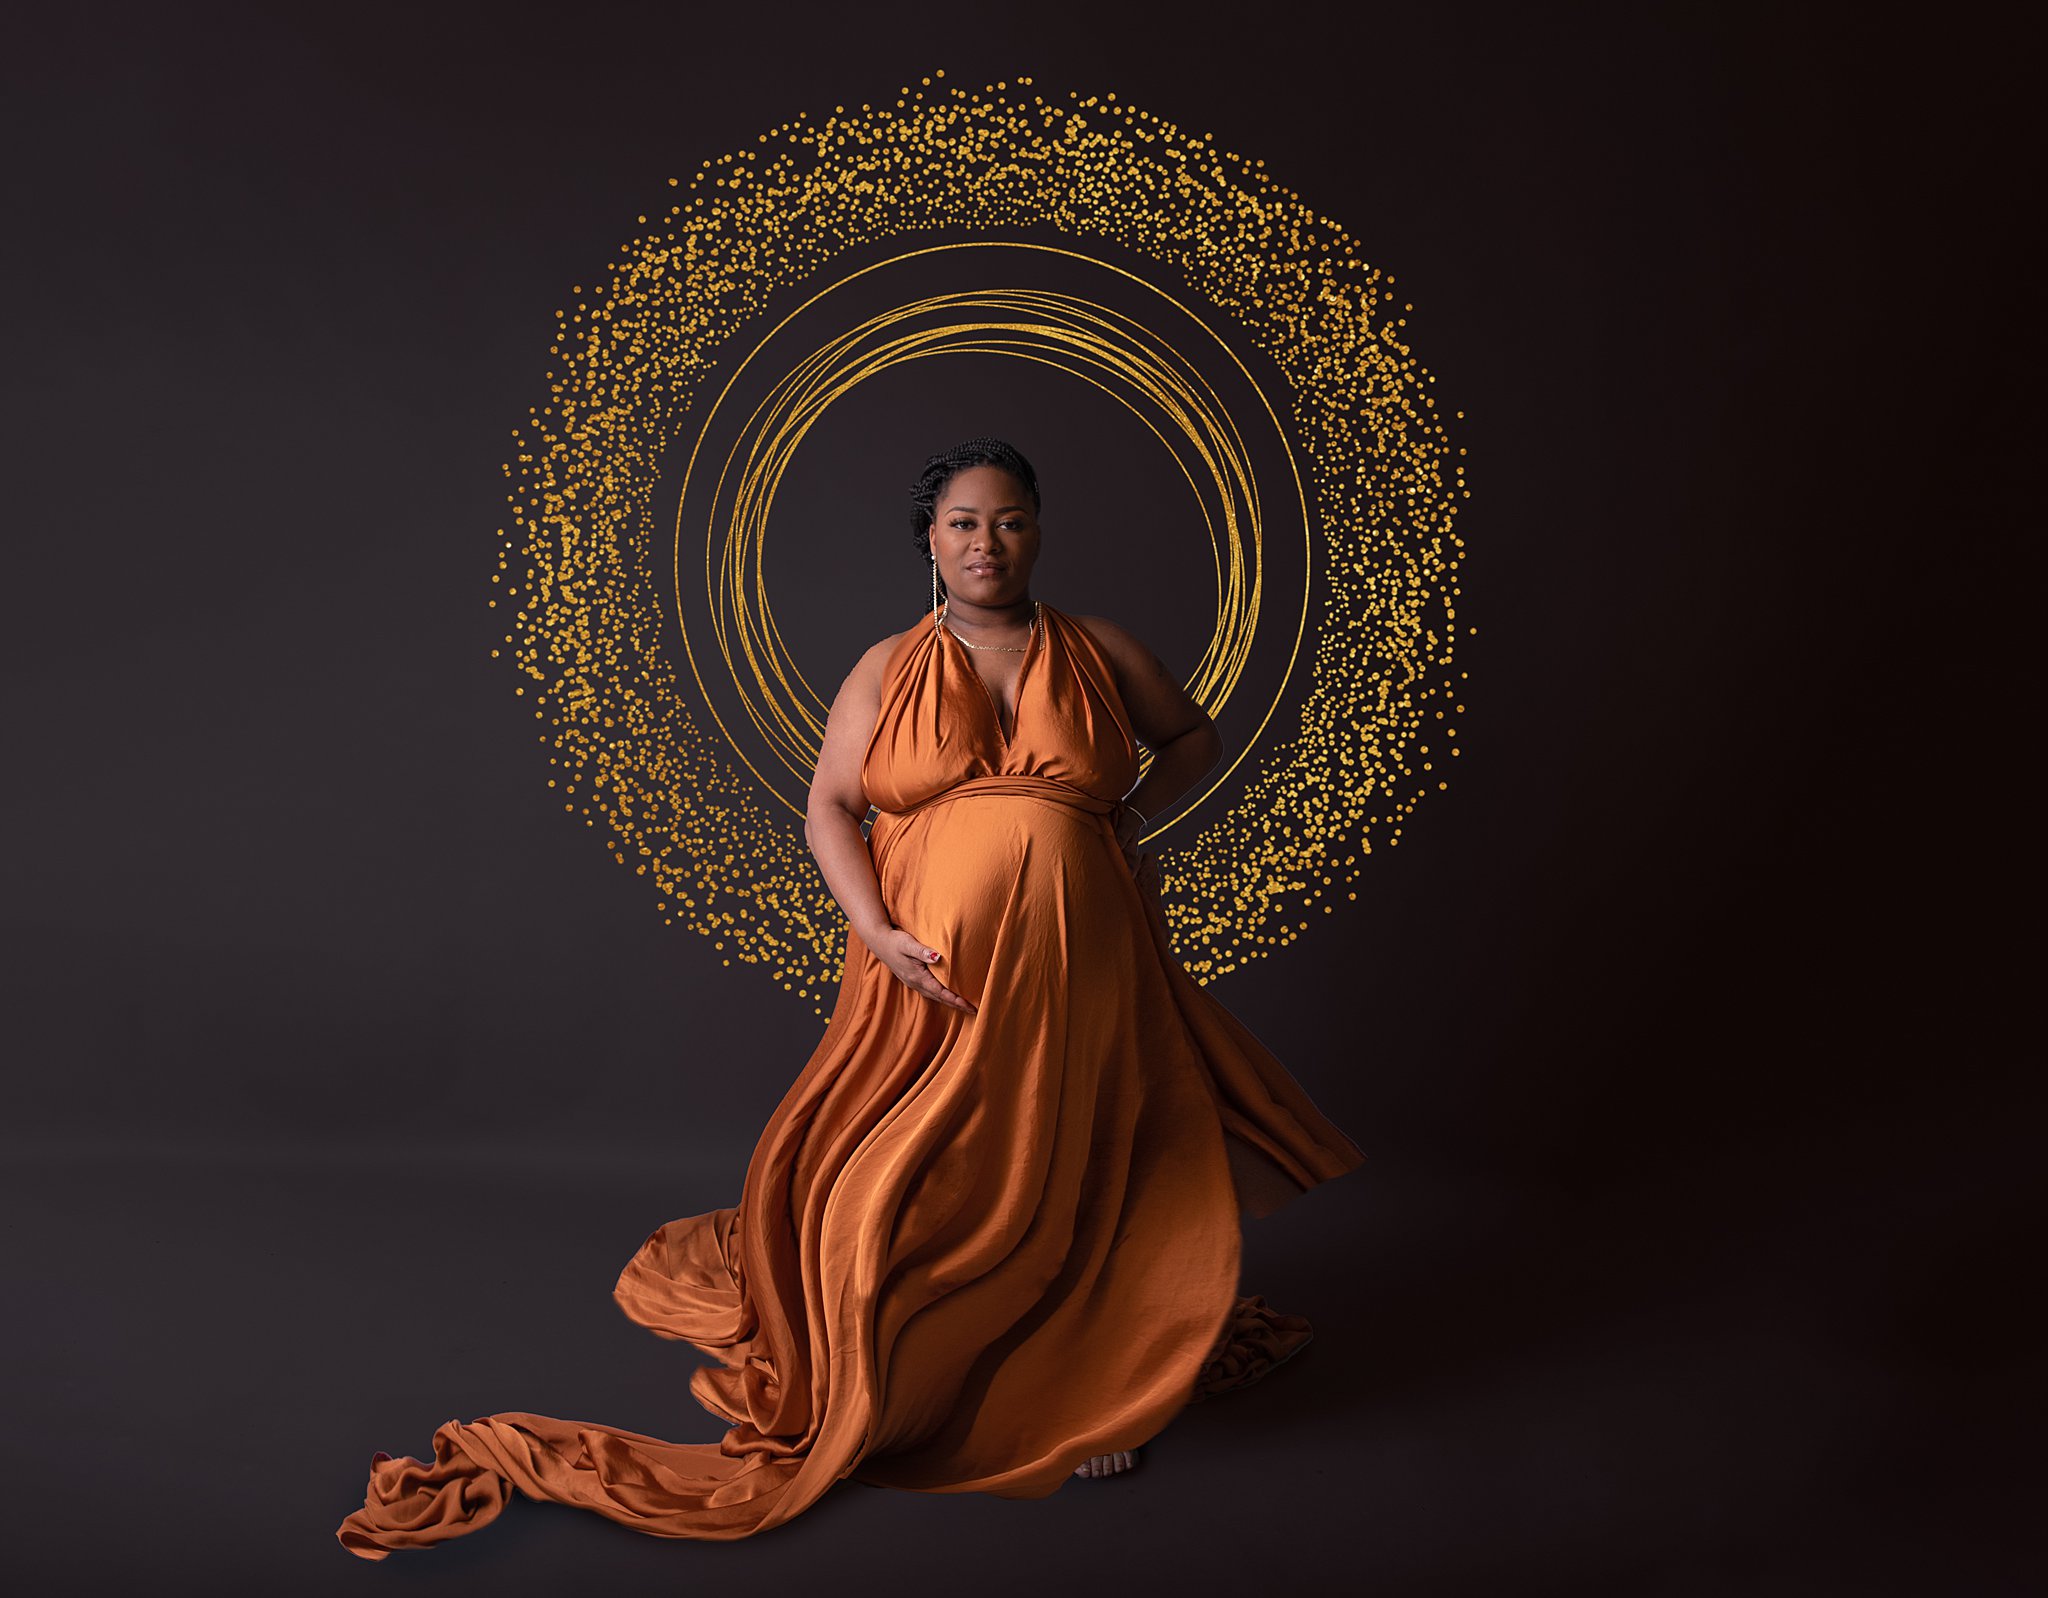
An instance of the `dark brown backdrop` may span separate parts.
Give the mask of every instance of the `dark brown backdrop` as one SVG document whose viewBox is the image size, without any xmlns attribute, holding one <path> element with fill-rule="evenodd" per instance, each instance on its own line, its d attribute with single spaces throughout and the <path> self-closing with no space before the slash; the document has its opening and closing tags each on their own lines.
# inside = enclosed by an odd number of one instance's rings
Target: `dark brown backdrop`
<svg viewBox="0 0 2048 1598">
<path fill-rule="evenodd" d="M 856 1591 L 1119 1587 L 1149 1575 L 1181 1590 L 1682 1594 L 2006 1592 L 2018 1485 L 1988 1445 L 2041 1341 L 1988 1286 L 2021 1196 L 2024 1124 L 1996 1096 L 2019 1061 L 1984 1026 L 2005 988 L 1997 926 L 1964 906 L 2006 823 L 1984 654 L 2001 579 L 1957 530 L 2019 436 L 2015 371 L 1984 269 L 2011 245 L 2016 212 L 1958 180 L 1948 135 L 2004 117 L 2017 50 L 1958 16 L 1908 34 L 1791 11 L 1367 12 L 1331 5 L 1217 21 L 1086 7 L 789 9 L 354 7 L 317 21 L 261 9 L 100 7 L 30 18 L 8 64 L 11 474 L 8 1189 L 11 1562 L 35 1591 L 345 1592 L 392 1581 L 448 1593 L 850 1583 Z M 523 1502 L 478 1538 L 371 1570 L 331 1541 L 374 1449 L 421 1453 L 440 1420 L 521 1408 L 709 1439 L 678 1351 L 627 1326 L 607 1297 L 618 1266 L 656 1223 L 732 1201 L 754 1134 L 817 1036 L 808 1012 L 652 914 L 643 887 L 561 816 L 482 610 L 509 428 L 533 393 L 551 315 L 673 174 L 794 113 L 883 96 L 941 65 L 953 79 L 1112 90 L 1255 154 L 1396 271 L 1471 455 L 1467 754 L 1343 915 L 1218 990 L 1370 1151 L 1365 1170 L 1249 1233 L 1247 1287 L 1317 1320 L 1316 1348 L 1261 1388 L 1178 1421 L 1136 1476 L 1035 1503 L 844 1491 L 792 1526 L 740 1546 L 673 1545 Z M 1113 462 L 1063 460 L 1038 450 L 1065 526 L 1129 487 Z M 940 441 L 871 438 L 892 484 Z M 857 513 L 897 540 L 896 500 Z"/>
</svg>

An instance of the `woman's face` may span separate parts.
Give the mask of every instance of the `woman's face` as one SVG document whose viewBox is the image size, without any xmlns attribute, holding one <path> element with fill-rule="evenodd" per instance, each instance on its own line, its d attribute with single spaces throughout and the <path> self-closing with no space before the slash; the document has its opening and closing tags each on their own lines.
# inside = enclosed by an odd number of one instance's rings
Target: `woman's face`
<svg viewBox="0 0 2048 1598">
<path fill-rule="evenodd" d="M 1040 530 L 1029 494 L 1015 477 L 997 466 L 976 466 L 955 474 L 937 496 L 930 540 L 947 593 L 966 603 L 995 607 L 1013 603 L 1028 593 L 1028 579 L 1039 550 Z"/>
</svg>

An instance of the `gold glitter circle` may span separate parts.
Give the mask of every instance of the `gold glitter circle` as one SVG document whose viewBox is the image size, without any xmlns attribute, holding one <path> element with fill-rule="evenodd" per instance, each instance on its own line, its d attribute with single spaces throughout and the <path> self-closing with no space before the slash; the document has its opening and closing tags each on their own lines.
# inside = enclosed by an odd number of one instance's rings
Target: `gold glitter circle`
<svg viewBox="0 0 2048 1598">
<path fill-rule="evenodd" d="M 665 922 L 696 929 L 825 1014 L 840 974 L 845 924 L 783 803 L 729 763 L 737 750 L 692 702 L 693 660 L 678 671 L 663 577 L 675 577 L 661 469 L 742 330 L 762 317 L 773 292 L 813 281 L 849 250 L 922 237 L 988 244 L 1031 229 L 1156 265 L 1190 302 L 1214 308 L 1287 384 L 1281 431 L 1306 467 L 1305 524 L 1313 544 L 1306 684 L 1272 713 L 1256 764 L 1224 808 L 1181 847 L 1159 850 L 1164 904 L 1178 954 L 1200 982 L 1289 946 L 1354 883 L 1376 841 L 1395 846 L 1423 793 L 1445 787 L 1437 761 L 1457 756 L 1458 508 L 1470 494 L 1429 374 L 1409 344 L 1408 306 L 1351 235 L 1249 159 L 1112 95 L 1046 99 L 1027 77 L 978 89 L 905 87 L 892 104 L 788 121 L 670 185 L 677 193 L 556 316 L 546 390 L 513 434 L 508 510 L 489 605 L 508 616 L 500 650 L 521 676 L 565 811 L 602 835 L 613 858 L 649 879 Z M 784 707 L 817 702 L 800 678 L 784 685 Z M 747 673 L 780 671 L 780 645 Z M 764 601 L 747 625 L 774 636 Z M 1228 670 L 1213 648 L 1203 671 Z M 777 749 L 801 762 L 803 740 Z"/>
</svg>

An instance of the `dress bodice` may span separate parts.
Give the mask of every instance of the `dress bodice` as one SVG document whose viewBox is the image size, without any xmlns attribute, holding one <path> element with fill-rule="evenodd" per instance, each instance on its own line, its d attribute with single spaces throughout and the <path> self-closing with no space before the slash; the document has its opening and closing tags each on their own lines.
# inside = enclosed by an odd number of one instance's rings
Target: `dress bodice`
<svg viewBox="0 0 2048 1598">
<path fill-rule="evenodd" d="M 1016 688 L 1015 728 L 1004 737 L 996 704 L 964 644 L 927 615 L 899 641 L 885 665 L 879 711 L 862 763 L 862 783 L 871 803 L 884 812 L 906 812 L 965 782 L 988 777 L 1029 777 L 1060 783 L 1107 804 L 1128 792 L 1139 774 L 1138 747 L 1108 659 L 1084 626 L 1048 605 L 1041 605 L 1042 622 L 1027 644 Z"/>
</svg>

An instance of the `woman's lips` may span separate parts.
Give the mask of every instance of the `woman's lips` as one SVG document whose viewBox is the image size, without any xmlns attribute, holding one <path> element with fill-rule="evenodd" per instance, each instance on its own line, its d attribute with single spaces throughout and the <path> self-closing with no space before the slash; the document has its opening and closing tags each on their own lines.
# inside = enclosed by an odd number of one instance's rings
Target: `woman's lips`
<svg viewBox="0 0 2048 1598">
<path fill-rule="evenodd" d="M 997 564 L 981 564 L 979 565 L 969 565 L 966 569 L 970 574 L 989 575 L 999 574 L 1007 569 L 1005 566 Z"/>
</svg>

